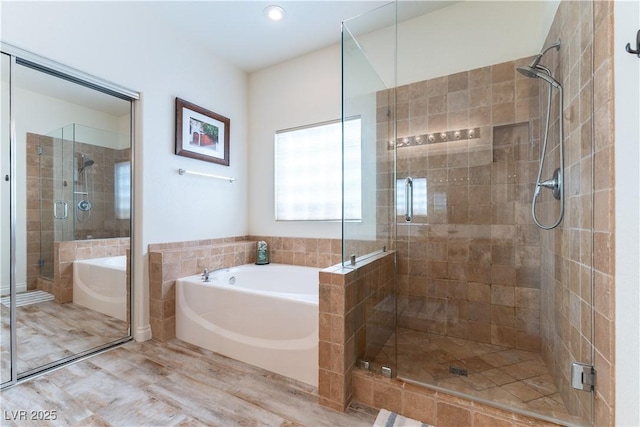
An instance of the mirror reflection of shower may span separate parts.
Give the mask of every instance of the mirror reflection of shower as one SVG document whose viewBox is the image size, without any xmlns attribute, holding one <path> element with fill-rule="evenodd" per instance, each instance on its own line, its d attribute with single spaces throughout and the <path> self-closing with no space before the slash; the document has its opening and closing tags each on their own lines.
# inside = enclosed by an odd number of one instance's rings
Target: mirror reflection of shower
<svg viewBox="0 0 640 427">
<path fill-rule="evenodd" d="M 550 70 L 539 62 L 548 50 L 555 49 L 559 51 L 561 44 L 559 40 L 543 49 L 541 53 L 537 55 L 529 66 L 525 66 L 517 67 L 518 72 L 530 78 L 539 78 L 548 83 L 548 88 L 546 114 L 544 137 L 542 149 L 540 155 L 540 160 L 531 209 L 533 220 L 538 227 L 542 229 L 549 230 L 557 227 L 563 219 L 565 206 L 564 195 L 564 158 L 563 125 L 563 87 L 557 80 L 553 78 Z M 559 153 L 559 168 L 555 169 L 552 178 L 542 181 L 541 179 L 547 150 L 552 94 L 552 88 L 558 89 L 559 115 L 558 125 L 559 131 L 558 139 Z M 542 224 L 537 217 L 536 207 L 537 201 L 542 188 L 547 188 L 551 190 L 554 198 L 560 200 L 560 212 L 555 222 L 550 225 Z"/>
<path fill-rule="evenodd" d="M 76 189 L 74 192 L 75 198 L 75 215 L 78 222 L 87 222 L 91 218 L 92 212 L 92 204 L 91 199 L 93 192 L 93 174 L 89 173 L 89 169 L 95 164 L 94 160 L 90 159 L 88 155 L 83 153 L 80 153 L 78 172 L 77 170 Z"/>
</svg>

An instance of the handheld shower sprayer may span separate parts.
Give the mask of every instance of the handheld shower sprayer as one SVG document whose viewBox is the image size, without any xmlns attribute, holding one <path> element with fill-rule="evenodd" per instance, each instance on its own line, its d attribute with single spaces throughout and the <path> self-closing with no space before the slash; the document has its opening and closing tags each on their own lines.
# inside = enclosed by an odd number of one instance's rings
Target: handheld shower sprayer
<svg viewBox="0 0 640 427">
<path fill-rule="evenodd" d="M 540 65 L 540 61 L 546 52 L 554 48 L 559 51 L 561 44 L 559 40 L 543 49 L 542 52 L 535 56 L 529 66 L 523 66 L 517 67 L 517 71 L 530 78 L 539 78 L 549 84 L 548 90 L 546 116 L 546 120 L 543 143 L 540 155 L 540 160 L 531 209 L 533 220 L 538 227 L 547 230 L 557 227 L 563 219 L 565 206 L 564 195 L 564 170 L 563 125 L 563 87 L 557 80 L 552 77 L 552 73 L 547 67 Z M 559 137 L 558 145 L 559 147 L 559 167 L 554 172 L 552 178 L 544 181 L 541 178 L 546 155 L 550 122 L 550 116 L 552 93 L 553 88 L 558 89 L 559 115 L 558 121 Z M 538 220 L 536 210 L 536 204 L 542 188 L 547 188 L 552 190 L 554 198 L 560 200 L 560 212 L 556 221 L 550 225 L 543 224 Z"/>
<path fill-rule="evenodd" d="M 79 169 L 80 174 L 82 172 L 87 168 L 95 164 L 94 160 L 88 158 L 88 156 L 82 153 L 81 154 L 81 166 Z"/>
</svg>

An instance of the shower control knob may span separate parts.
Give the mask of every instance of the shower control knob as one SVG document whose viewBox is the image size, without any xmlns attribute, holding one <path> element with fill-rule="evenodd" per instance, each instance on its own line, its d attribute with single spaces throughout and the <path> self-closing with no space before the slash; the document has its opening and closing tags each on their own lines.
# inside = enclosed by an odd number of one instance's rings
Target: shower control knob
<svg viewBox="0 0 640 427">
<path fill-rule="evenodd" d="M 7 181 L 7 183 L 10 179 L 8 174 L 6 175 L 5 176 L 5 181 Z"/>
<path fill-rule="evenodd" d="M 85 200 L 81 200 L 77 205 L 78 209 L 82 211 L 90 211 L 92 207 L 92 205 L 90 201 Z"/>
</svg>

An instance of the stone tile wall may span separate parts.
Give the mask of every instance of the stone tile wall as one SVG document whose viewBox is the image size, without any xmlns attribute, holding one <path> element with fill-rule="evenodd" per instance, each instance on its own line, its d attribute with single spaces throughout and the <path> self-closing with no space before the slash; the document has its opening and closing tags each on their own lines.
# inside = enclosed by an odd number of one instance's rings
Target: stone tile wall
<svg viewBox="0 0 640 427">
<path fill-rule="evenodd" d="M 255 242 L 249 241 L 244 237 L 237 238 L 215 239 L 149 245 L 149 293 L 150 321 L 153 339 L 162 343 L 176 337 L 175 302 L 176 298 L 175 289 L 175 281 L 179 278 L 202 273 L 205 268 L 212 270 L 255 262 Z"/>
<path fill-rule="evenodd" d="M 559 426 L 557 424 L 503 410 L 455 396 L 442 391 L 437 391 L 417 386 L 394 379 L 387 379 L 367 371 L 357 369 L 353 371 L 353 399 L 364 404 L 377 408 L 384 408 L 433 426 L 505 427 L 514 427 L 535 426 L 546 427 Z"/>
<path fill-rule="evenodd" d="M 27 133 L 26 143 L 27 203 L 27 289 L 34 289 L 39 276 L 52 279 L 54 274 L 54 242 L 81 239 L 102 239 L 130 236 L 130 221 L 126 219 L 116 219 L 113 206 L 114 196 L 114 163 L 130 160 L 130 149 L 117 150 L 81 143 L 74 143 L 42 135 Z M 82 222 L 74 219 L 75 208 L 73 191 L 86 191 L 86 187 L 78 187 L 74 190 L 73 176 L 78 167 L 78 160 L 73 155 L 73 150 L 87 154 L 95 163 L 86 171 L 91 183 L 89 187 L 90 197 L 93 206 L 91 218 Z M 68 218 L 64 220 L 54 219 L 53 204 L 55 200 L 65 200 L 68 204 Z M 58 207 L 60 216 L 63 208 Z M 41 155 L 37 147 L 41 147 Z"/>
<path fill-rule="evenodd" d="M 319 402 L 323 405 L 343 412 L 351 400 L 353 391 L 352 378 L 357 352 L 363 352 L 366 348 L 366 338 L 380 332 L 384 335 L 385 329 L 375 328 L 384 314 L 376 310 L 376 305 L 385 299 L 393 289 L 394 277 L 394 252 L 385 252 L 358 262 L 355 268 L 346 268 L 339 264 L 321 271 L 320 276 L 320 289 L 319 310 L 320 314 L 319 333 L 319 383 L 318 388 Z M 387 337 L 374 335 L 374 342 L 386 342 Z M 356 334 L 358 334 L 358 348 L 356 348 Z"/>
<path fill-rule="evenodd" d="M 426 179 L 426 210 L 415 215 L 411 224 L 398 217 L 398 271 L 399 275 L 398 316 L 399 326 L 531 351 L 540 350 L 539 318 L 540 298 L 539 273 L 540 259 L 538 230 L 530 218 L 532 192 L 537 170 L 539 144 L 530 134 L 535 120 L 530 111 L 537 112 L 538 84 L 516 72 L 516 67 L 529 62 L 529 58 L 517 60 L 399 87 L 397 97 L 398 141 L 409 136 L 472 128 L 480 129 L 480 138 L 397 148 L 398 179 L 410 176 L 414 179 Z"/>
<path fill-rule="evenodd" d="M 560 38 L 562 44 L 559 54 L 550 55 L 546 63 L 564 87 L 564 123 L 566 198 L 565 218 L 558 229 L 542 233 L 541 304 L 542 354 L 556 381 L 564 402 L 572 413 L 588 418 L 595 410 L 595 425 L 614 425 L 614 304 L 613 297 L 614 275 L 614 211 L 614 172 L 613 155 L 614 143 L 613 108 L 613 3 L 606 1 L 590 2 L 562 1 L 547 39 L 548 44 Z M 571 362 L 591 363 L 592 346 L 596 347 L 594 365 L 599 373 L 593 405 L 590 394 L 573 390 L 570 385 Z M 549 215 L 544 220 L 549 222 L 558 211 L 552 202 L 540 208 Z M 548 156 L 557 156 L 557 141 Z M 541 105 L 546 104 L 546 93 L 541 93 Z M 557 119 L 550 132 L 557 134 Z M 556 92 L 551 103 L 557 104 Z"/>
<path fill-rule="evenodd" d="M 54 258 L 53 262 L 54 268 L 53 282 L 50 285 L 50 291 L 54 296 L 54 300 L 58 303 L 65 303 L 73 301 L 73 261 L 76 260 L 97 258 L 126 255 L 130 247 L 130 238 L 101 239 L 60 242 L 54 242 Z M 45 280 L 40 282 L 47 284 Z"/>
<path fill-rule="evenodd" d="M 341 262 L 341 239 L 307 238 L 299 238 L 268 236 L 249 236 L 249 240 L 256 241 L 262 240 L 267 242 L 269 249 L 270 261 L 276 263 L 324 268 L 335 264 Z"/>
</svg>

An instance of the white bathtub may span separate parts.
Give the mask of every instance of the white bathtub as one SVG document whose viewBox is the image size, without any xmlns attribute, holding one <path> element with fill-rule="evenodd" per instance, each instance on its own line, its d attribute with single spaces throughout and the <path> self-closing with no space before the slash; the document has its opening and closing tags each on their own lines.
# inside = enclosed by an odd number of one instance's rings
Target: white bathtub
<svg viewBox="0 0 640 427">
<path fill-rule="evenodd" d="M 176 334 L 179 339 L 224 355 L 315 386 L 318 382 L 318 313 L 319 269 L 279 264 L 260 265 L 248 264 L 213 273 L 209 283 L 204 283 L 200 274 L 176 280 Z"/>
<path fill-rule="evenodd" d="M 73 261 L 73 302 L 77 304 L 123 321 L 127 321 L 126 263 L 126 256 L 109 257 Z"/>
</svg>

